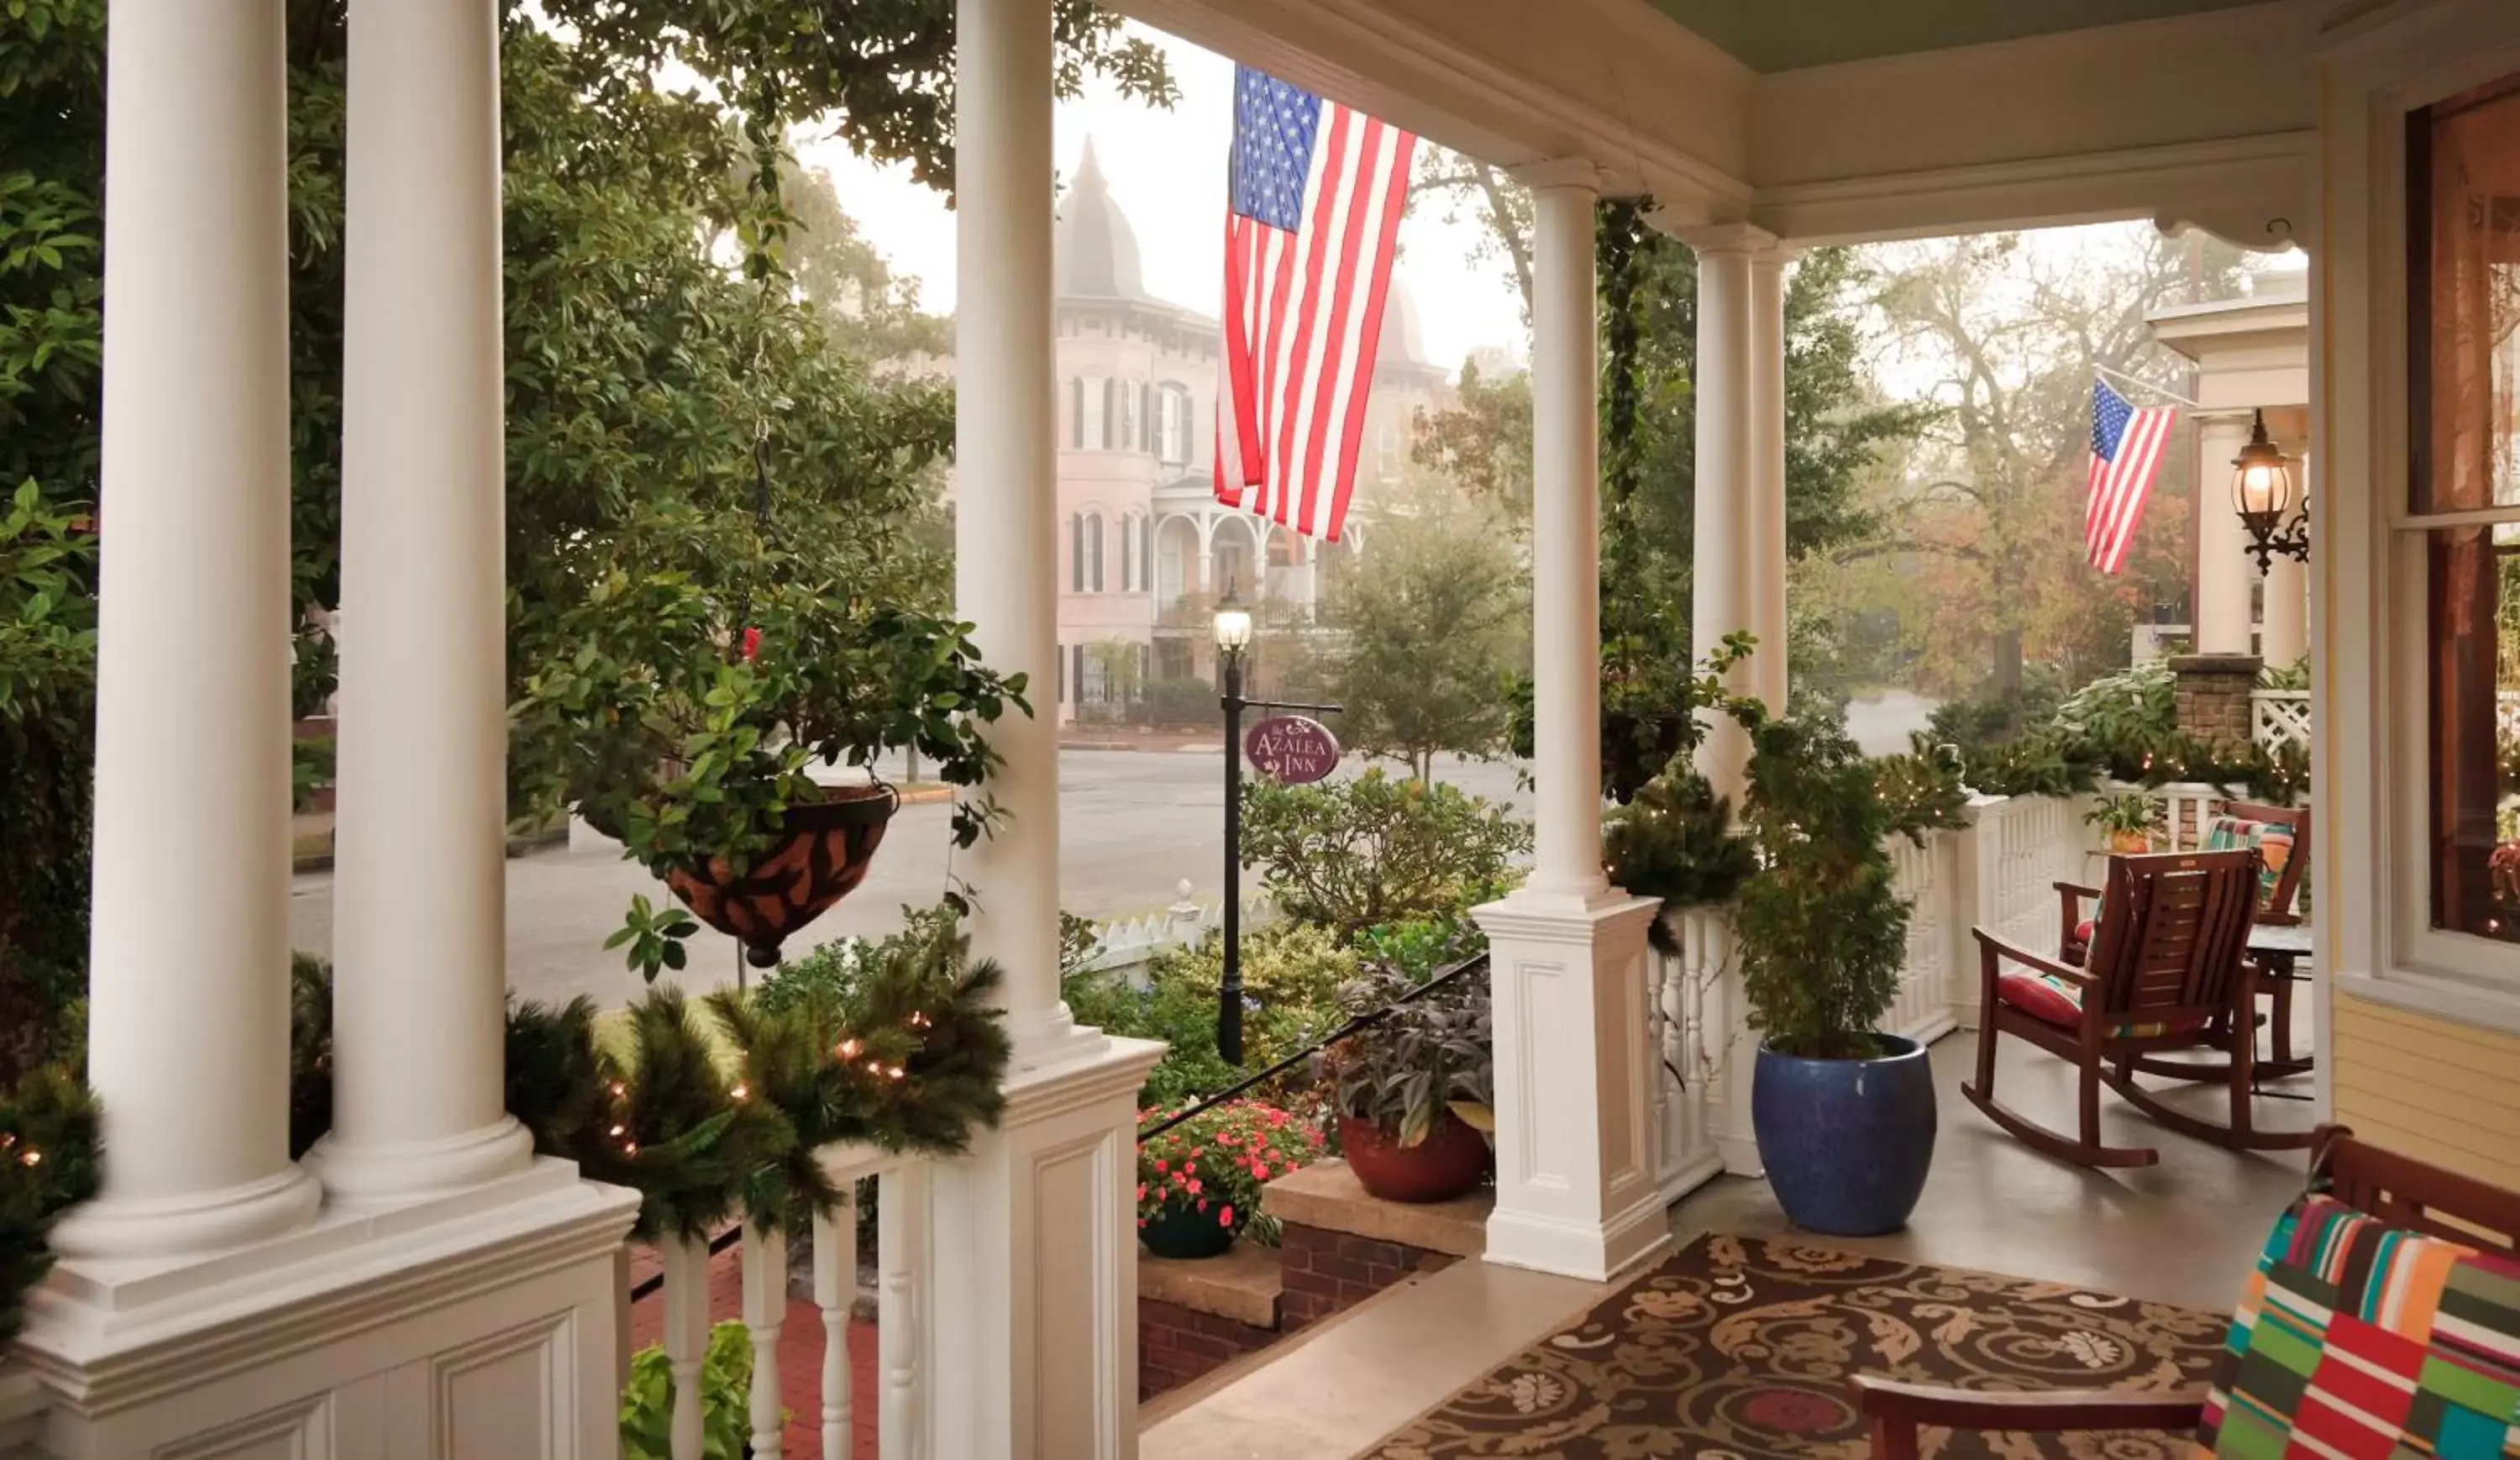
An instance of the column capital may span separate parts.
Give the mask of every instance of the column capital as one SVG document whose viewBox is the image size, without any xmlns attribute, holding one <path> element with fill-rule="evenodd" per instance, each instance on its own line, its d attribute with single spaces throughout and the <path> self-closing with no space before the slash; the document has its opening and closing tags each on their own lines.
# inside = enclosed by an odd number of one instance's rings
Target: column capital
<svg viewBox="0 0 2520 1460">
<path fill-rule="evenodd" d="M 1758 259 L 1770 255 L 1781 254 L 1782 242 L 1778 236 L 1745 221 L 1728 221 L 1674 228 L 1668 232 L 1702 255 L 1743 255 Z"/>
<path fill-rule="evenodd" d="M 1598 195 L 1603 187 L 1601 169 L 1589 160 L 1578 158 L 1560 158 L 1544 160 L 1508 168 L 1508 175 L 1535 192 L 1557 189 L 1576 189 Z"/>
</svg>

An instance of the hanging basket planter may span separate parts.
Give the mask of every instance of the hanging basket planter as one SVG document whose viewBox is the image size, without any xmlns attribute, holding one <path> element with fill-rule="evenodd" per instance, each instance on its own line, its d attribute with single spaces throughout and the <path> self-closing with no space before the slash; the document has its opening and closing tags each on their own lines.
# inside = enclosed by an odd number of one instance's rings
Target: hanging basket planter
<svg viewBox="0 0 2520 1460">
<path fill-rule="evenodd" d="M 890 785 L 825 787 L 822 799 L 788 806 L 784 837 L 739 877 L 720 859 L 712 859 L 705 870 L 679 868 L 665 874 L 667 887 L 703 923 L 742 943 L 748 963 L 765 969 L 779 963 L 781 943 L 854 890 L 863 881 L 900 798 Z"/>
</svg>

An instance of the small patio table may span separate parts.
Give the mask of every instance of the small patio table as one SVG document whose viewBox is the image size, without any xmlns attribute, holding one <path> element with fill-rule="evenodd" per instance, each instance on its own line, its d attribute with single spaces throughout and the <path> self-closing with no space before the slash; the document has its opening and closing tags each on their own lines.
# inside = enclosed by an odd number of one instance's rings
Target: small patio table
<svg viewBox="0 0 2520 1460">
<path fill-rule="evenodd" d="M 2296 1057 L 2292 1050 L 2291 1015 L 2293 983 L 2306 979 L 2297 966 L 2313 952 L 2313 928 L 2305 923 L 2259 923 L 2252 928 L 2246 948 L 2271 981 L 2270 990 L 2272 995 L 2271 1057 L 2257 1066 L 2259 1075 L 2280 1078 L 2307 1072 L 2314 1068 L 2314 1060 L 2307 1055 Z M 2288 1098 L 2310 1098 L 2273 1091 L 2259 1092 Z"/>
</svg>

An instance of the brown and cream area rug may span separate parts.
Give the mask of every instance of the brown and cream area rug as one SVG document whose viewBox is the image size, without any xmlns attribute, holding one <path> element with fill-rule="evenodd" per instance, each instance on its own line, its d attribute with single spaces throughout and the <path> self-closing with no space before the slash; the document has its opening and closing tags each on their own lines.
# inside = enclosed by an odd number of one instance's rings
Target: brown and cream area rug
<svg viewBox="0 0 2520 1460">
<path fill-rule="evenodd" d="M 1868 1256 L 1783 1239 L 1746 1239 L 1717 1234 L 1698 1238 L 1597 1306 L 1578 1323 L 1530 1348 L 1367 1452 L 1368 1460 L 1441 1460 L 1476 1456 L 1553 1457 L 1580 1460 L 1766 1460 L 1770 1457 L 1865 1457 L 1868 1452 L 1847 1381 L 1858 1372 L 1990 1391 L 2056 1389 L 2175 1390 L 2206 1383 L 2228 1331 L 2228 1316 L 2115 1297 L 2075 1287 Z M 2147 1460 L 2187 1455 L 2186 1437 L 2131 1432 L 2070 1437 L 1926 1432 L 1927 1456 Z"/>
</svg>

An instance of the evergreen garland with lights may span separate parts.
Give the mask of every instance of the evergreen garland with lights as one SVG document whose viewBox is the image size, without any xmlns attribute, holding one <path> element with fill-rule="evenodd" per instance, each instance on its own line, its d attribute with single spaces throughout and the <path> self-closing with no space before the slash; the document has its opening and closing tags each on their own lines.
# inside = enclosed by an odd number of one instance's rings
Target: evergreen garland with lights
<svg viewBox="0 0 2520 1460">
<path fill-rule="evenodd" d="M 96 1194 L 100 1172 L 99 1110 L 96 1101 L 68 1067 L 54 1066 L 33 1071 L 0 1102 L 0 1348 L 14 1339 L 24 1324 L 24 1297 L 44 1276 L 54 1260 L 45 1240 L 57 1214 Z"/>
</svg>

